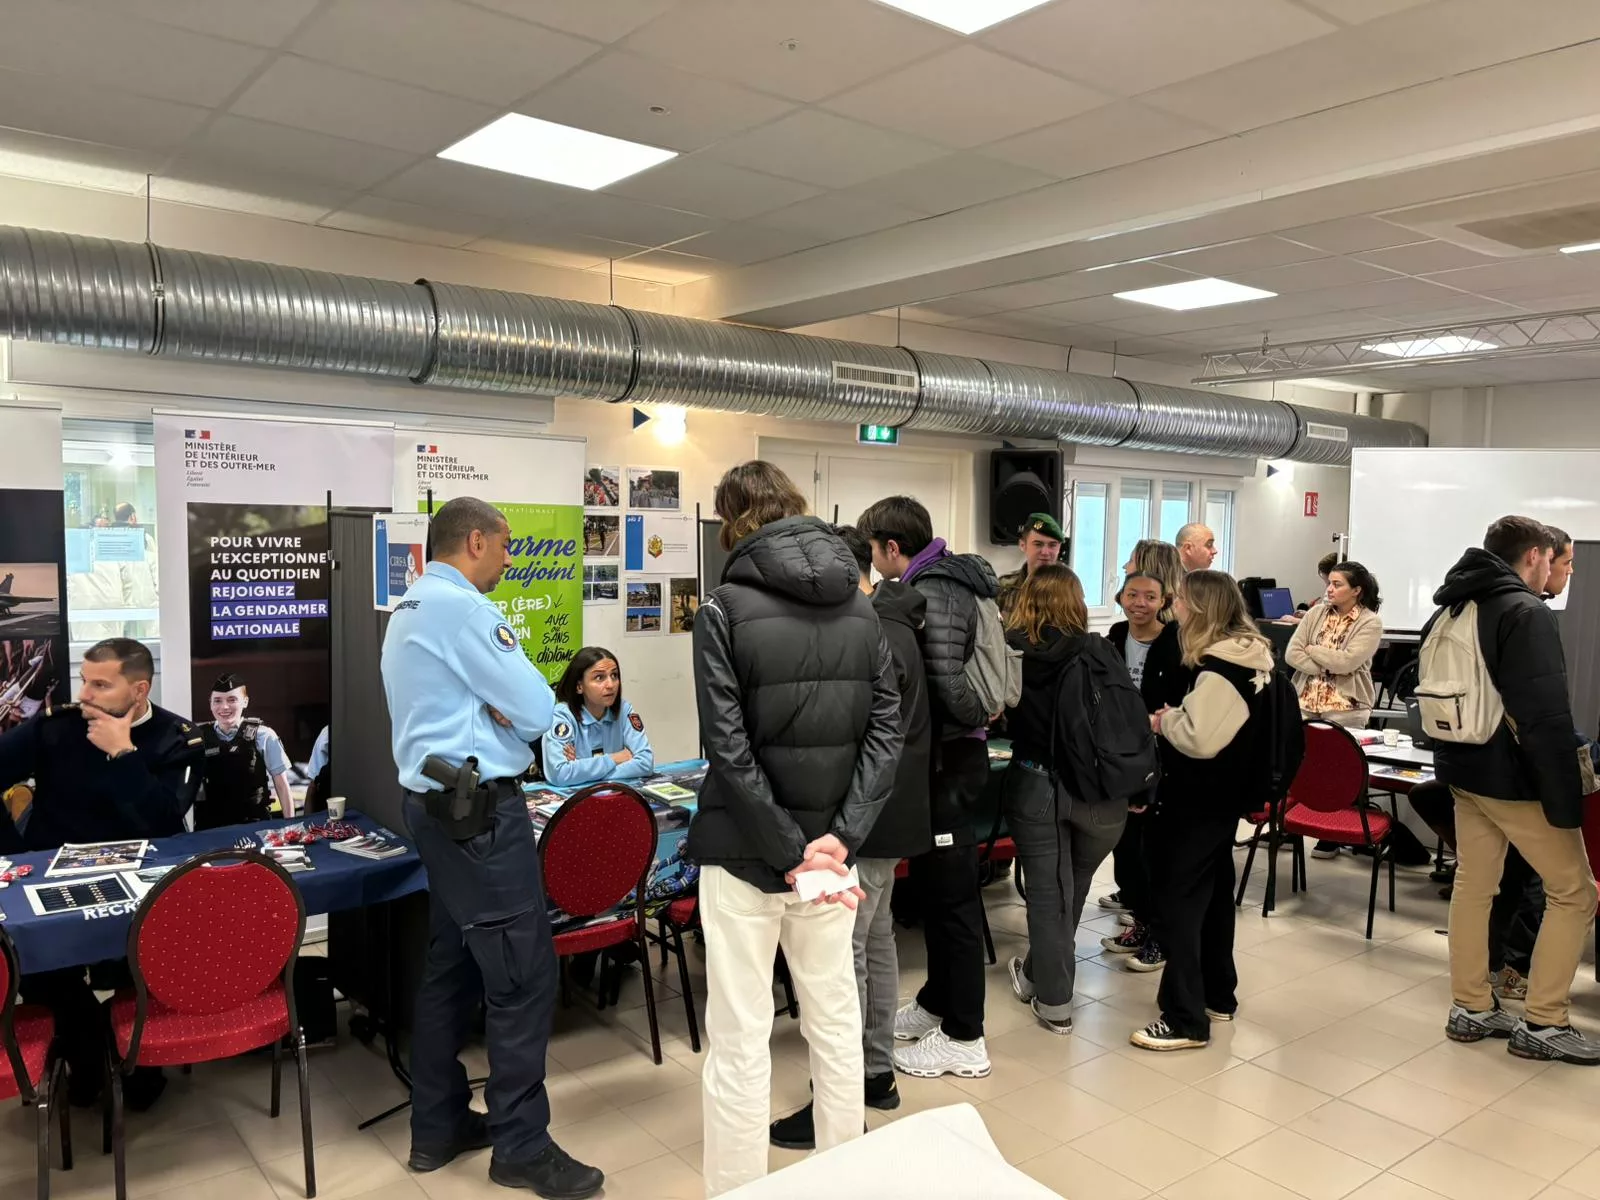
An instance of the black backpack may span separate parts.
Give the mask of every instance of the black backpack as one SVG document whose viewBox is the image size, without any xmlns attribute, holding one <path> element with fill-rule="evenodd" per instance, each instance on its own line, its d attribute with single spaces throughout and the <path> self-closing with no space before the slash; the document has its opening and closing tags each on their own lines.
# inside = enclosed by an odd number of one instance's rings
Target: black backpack
<svg viewBox="0 0 1600 1200">
<path fill-rule="evenodd" d="M 1261 804 L 1252 807 L 1254 812 L 1281 801 L 1287 796 L 1305 755 L 1305 740 L 1298 695 L 1285 671 L 1273 670 L 1271 682 L 1260 698 L 1261 712 L 1264 722 L 1259 738 L 1265 738 L 1264 752 L 1261 756 L 1264 777 L 1259 785 L 1263 793 L 1259 798 Z"/>
<path fill-rule="evenodd" d="M 1064 665 L 1058 686 L 1055 722 L 1055 761 L 1062 766 L 1070 766 L 1078 792 L 1086 802 L 1130 801 L 1154 788 L 1160 777 L 1159 754 L 1146 705 L 1126 666 L 1105 638 L 1083 635 L 1079 652 Z"/>
</svg>

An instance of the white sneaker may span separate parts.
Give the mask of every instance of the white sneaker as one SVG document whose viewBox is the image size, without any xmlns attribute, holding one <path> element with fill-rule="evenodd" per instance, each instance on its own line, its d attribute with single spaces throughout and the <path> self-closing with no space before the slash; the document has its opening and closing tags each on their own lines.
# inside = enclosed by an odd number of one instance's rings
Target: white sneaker
<svg viewBox="0 0 1600 1200">
<path fill-rule="evenodd" d="M 968 1042 L 955 1041 L 947 1036 L 941 1028 L 935 1028 L 914 1044 L 898 1048 L 893 1052 L 892 1059 L 896 1070 L 915 1077 L 932 1078 L 950 1074 L 963 1078 L 981 1078 L 990 1074 L 991 1066 L 984 1039 Z"/>
<path fill-rule="evenodd" d="M 1008 962 L 1007 967 L 1012 989 L 1018 1000 L 1024 1003 L 1031 1003 L 1035 997 L 1035 989 L 1023 970 L 1024 960 L 1021 956 L 1013 956 Z"/>
<path fill-rule="evenodd" d="M 917 1041 L 940 1026 L 941 1019 L 925 1009 L 914 1000 L 900 1009 L 895 1014 L 893 1035 L 896 1040 L 905 1041 Z"/>
</svg>

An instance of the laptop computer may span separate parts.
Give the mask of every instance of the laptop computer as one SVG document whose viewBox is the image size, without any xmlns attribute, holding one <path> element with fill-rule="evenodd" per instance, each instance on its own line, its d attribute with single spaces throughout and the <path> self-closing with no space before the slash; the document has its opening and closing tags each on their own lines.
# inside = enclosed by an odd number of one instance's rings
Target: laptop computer
<svg viewBox="0 0 1600 1200">
<path fill-rule="evenodd" d="M 1280 587 L 1272 588 L 1263 588 L 1259 591 L 1262 618 L 1268 620 L 1278 620 L 1291 614 L 1295 609 L 1289 588 Z"/>
</svg>

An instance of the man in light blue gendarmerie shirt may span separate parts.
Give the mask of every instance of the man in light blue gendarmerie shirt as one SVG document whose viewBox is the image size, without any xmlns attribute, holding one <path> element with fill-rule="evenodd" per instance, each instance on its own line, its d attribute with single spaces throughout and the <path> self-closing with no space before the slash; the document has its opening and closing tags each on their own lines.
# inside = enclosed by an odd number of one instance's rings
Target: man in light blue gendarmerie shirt
<svg viewBox="0 0 1600 1200">
<path fill-rule="evenodd" d="M 550 1139 L 545 1063 L 558 977 L 536 842 L 518 781 L 533 759 L 530 747 L 551 725 L 554 694 L 525 654 L 499 608 L 487 598 L 509 565 L 509 526 L 503 514 L 483 501 L 463 496 L 437 510 L 431 524 L 432 560 L 390 619 L 383 646 L 382 671 L 405 817 L 430 878 L 430 939 L 425 972 L 416 1001 L 411 1054 L 412 1104 L 410 1167 L 419 1173 L 439 1169 L 462 1153 L 492 1145 L 490 1180 L 556 1200 L 585 1200 L 603 1187 L 604 1174 L 571 1158 Z M 490 1075 L 485 1091 L 489 1120 L 469 1109 L 470 1089 L 460 1055 L 479 999 L 486 1002 Z M 471 802 L 462 818 L 437 774 L 475 769 L 479 782 L 461 791 Z"/>
</svg>

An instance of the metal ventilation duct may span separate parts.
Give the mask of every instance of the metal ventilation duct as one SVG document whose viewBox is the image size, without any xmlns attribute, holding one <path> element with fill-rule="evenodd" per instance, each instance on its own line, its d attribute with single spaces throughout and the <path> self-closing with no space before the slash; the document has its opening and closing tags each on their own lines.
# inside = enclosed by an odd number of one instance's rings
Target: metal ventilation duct
<svg viewBox="0 0 1600 1200">
<path fill-rule="evenodd" d="M 159 356 L 387 377 L 452 388 L 563 395 L 608 401 L 657 402 L 734 412 L 1157 450 L 1345 464 L 1353 447 L 1423 445 L 1427 436 L 1415 425 L 1200 391 L 734 325 L 428 281 L 413 284 L 333 274 L 166 248 L 0 226 L 0 333 L 17 339 L 141 352 Z"/>
</svg>

